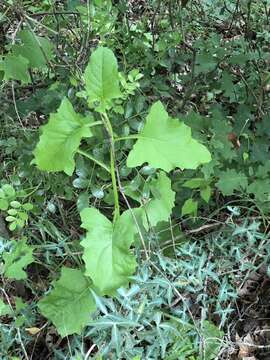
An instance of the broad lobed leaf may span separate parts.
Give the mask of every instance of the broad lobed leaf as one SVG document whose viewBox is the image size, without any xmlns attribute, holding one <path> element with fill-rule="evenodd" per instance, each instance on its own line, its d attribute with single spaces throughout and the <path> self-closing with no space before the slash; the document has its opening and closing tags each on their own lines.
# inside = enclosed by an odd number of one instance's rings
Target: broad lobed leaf
<svg viewBox="0 0 270 360">
<path fill-rule="evenodd" d="M 52 50 L 53 47 L 49 40 L 43 37 L 38 36 L 29 30 L 21 30 L 17 36 L 21 43 L 13 45 L 12 50 L 12 54 L 15 56 L 21 56 L 28 60 L 29 64 L 29 67 L 38 68 L 43 68 L 47 66 L 47 61 L 51 60 L 53 55 Z"/>
<path fill-rule="evenodd" d="M 75 112 L 72 105 L 68 99 L 64 98 L 57 112 L 50 115 L 49 121 L 42 129 L 42 134 L 34 152 L 35 158 L 35 162 L 40 170 L 51 171 L 63 171 L 68 175 L 72 175 L 75 165 L 74 156 L 83 138 L 87 138 L 93 136 L 89 128 L 90 120 Z"/>
<path fill-rule="evenodd" d="M 87 230 L 86 237 L 82 240 L 81 244 L 84 249 L 83 259 L 85 263 L 86 270 L 85 274 L 91 277 L 95 286 L 103 294 L 110 294 L 120 287 L 128 284 L 129 278 L 134 272 L 136 268 L 136 260 L 130 249 L 130 247 L 138 230 L 135 224 L 132 214 L 130 210 L 125 211 L 115 223 L 111 223 L 108 219 L 95 208 L 87 208 L 81 211 L 82 227 Z M 142 209 L 133 209 L 134 216 L 140 216 Z"/>
<path fill-rule="evenodd" d="M 33 253 L 33 247 L 27 245 L 26 239 L 15 241 L 12 242 L 12 246 L 9 252 L 3 252 L 4 268 L 4 274 L 7 278 L 19 280 L 26 279 L 27 275 L 24 269 L 28 265 L 34 262 Z"/>
<path fill-rule="evenodd" d="M 170 118 L 164 107 L 160 101 L 151 106 L 150 112 L 146 119 L 146 123 L 139 135 L 139 138 L 128 155 L 127 162 L 127 167 L 134 167 L 139 166 L 147 162 L 151 167 L 160 168 L 168 172 L 178 167 L 182 169 L 195 169 L 201 164 L 208 163 L 211 159 L 211 155 L 205 146 L 201 144 L 191 136 L 191 129 L 182 122 L 177 119 Z"/>
<path fill-rule="evenodd" d="M 61 278 L 53 283 L 54 289 L 38 303 L 39 310 L 47 319 L 51 320 L 62 337 L 75 333 L 80 334 L 83 328 L 90 320 L 90 315 L 95 309 L 95 302 L 91 293 L 89 282 L 80 270 L 63 267 L 61 270 Z"/>
</svg>

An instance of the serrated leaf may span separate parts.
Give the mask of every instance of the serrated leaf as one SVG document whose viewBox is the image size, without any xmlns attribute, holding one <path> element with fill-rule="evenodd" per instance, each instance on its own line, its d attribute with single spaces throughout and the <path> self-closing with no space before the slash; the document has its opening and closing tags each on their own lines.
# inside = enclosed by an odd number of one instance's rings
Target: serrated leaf
<svg viewBox="0 0 270 360">
<path fill-rule="evenodd" d="M 269 199 L 270 191 L 270 180 L 268 179 L 257 179 L 250 184 L 247 189 L 248 193 L 250 193 L 254 194 L 256 200 L 262 201 L 263 202 Z"/>
<path fill-rule="evenodd" d="M 143 208 L 145 213 L 143 216 L 143 225 L 148 229 L 148 222 L 151 226 L 155 226 L 161 221 L 168 221 L 174 204 L 175 198 L 175 192 L 172 191 L 171 186 L 171 182 L 164 172 L 160 172 L 158 178 L 151 181 L 150 185 L 150 189 L 154 192 L 154 198 L 144 205 Z"/>
<path fill-rule="evenodd" d="M 92 54 L 89 61 L 84 74 L 84 77 L 89 103 L 98 102 L 101 104 L 96 110 L 103 111 L 110 105 L 110 101 L 115 98 L 119 98 L 121 94 L 119 86 L 119 80 L 117 60 L 116 59 L 113 52 L 109 49 L 104 47 L 98 47 Z"/>
<path fill-rule="evenodd" d="M 216 185 L 221 192 L 225 195 L 232 195 L 236 189 L 238 191 L 244 190 L 247 188 L 248 184 L 247 178 L 245 174 L 238 172 L 234 169 L 229 169 L 219 174 L 219 180 L 216 184 Z"/>
<path fill-rule="evenodd" d="M 46 39 L 46 38 L 35 35 L 29 30 L 21 30 L 17 36 L 20 40 L 22 44 L 17 44 L 13 45 L 12 50 L 12 54 L 16 56 L 21 56 L 28 60 L 30 67 L 42 68 L 47 66 L 47 60 L 50 60 L 52 57 L 52 49 L 53 47 L 49 40 Z"/>
<path fill-rule="evenodd" d="M 135 224 L 130 210 L 125 211 L 117 221 L 113 224 L 102 214 L 96 208 L 86 208 L 81 213 L 82 227 L 87 230 L 86 237 L 82 240 L 81 244 L 84 249 L 83 259 L 85 263 L 86 270 L 85 274 L 91 277 L 95 286 L 99 289 L 102 294 L 110 294 L 119 287 L 127 285 L 129 281 L 129 277 L 133 274 L 136 268 L 136 260 L 130 249 L 132 243 L 135 235 L 138 231 Z M 134 214 L 138 215 L 142 209 L 133 209 Z"/>
<path fill-rule="evenodd" d="M 17 56 L 10 54 L 8 54 L 5 58 L 3 62 L 4 80 L 20 80 L 22 83 L 27 84 L 30 82 L 30 76 L 28 70 L 29 65 L 29 61 L 21 55 Z"/>
<path fill-rule="evenodd" d="M 128 155 L 127 162 L 127 166 L 132 167 L 137 167 L 147 162 L 152 168 L 160 168 L 168 172 L 173 169 L 178 167 L 182 169 L 195 169 L 201 164 L 207 163 L 211 160 L 211 156 L 206 147 L 191 137 L 191 129 L 182 122 L 177 119 L 170 118 L 160 100 L 151 107 L 150 112 L 146 119 L 146 123 L 143 129 L 139 134 L 139 138 Z"/>
<path fill-rule="evenodd" d="M 79 146 L 82 138 L 92 137 L 92 134 L 89 128 L 89 119 L 85 118 L 79 114 L 75 112 L 69 100 L 66 97 L 62 102 L 57 112 L 50 115 L 49 121 L 42 129 L 42 134 L 34 152 L 36 164 L 40 170 L 53 171 L 63 171 L 68 175 L 72 175 L 75 167 L 74 156 Z"/>
<path fill-rule="evenodd" d="M 3 254 L 4 266 L 4 275 L 8 278 L 19 280 L 27 278 L 27 274 L 23 269 L 34 261 L 32 254 L 34 249 L 26 243 L 26 238 L 21 240 L 11 242 L 13 246 L 9 252 L 5 251 Z"/>
<path fill-rule="evenodd" d="M 44 317 L 52 321 L 60 335 L 63 337 L 74 333 L 81 334 L 83 328 L 90 320 L 90 315 L 96 308 L 94 300 L 90 291 L 89 283 L 80 270 L 62 267 L 61 272 L 61 276 L 59 280 L 53 282 L 54 289 L 46 296 L 38 302 L 38 307 Z"/>
</svg>

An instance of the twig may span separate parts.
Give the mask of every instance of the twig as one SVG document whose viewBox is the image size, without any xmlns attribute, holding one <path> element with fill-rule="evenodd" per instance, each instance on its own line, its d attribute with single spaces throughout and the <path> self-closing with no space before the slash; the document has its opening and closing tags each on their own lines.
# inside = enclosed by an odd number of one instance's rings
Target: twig
<svg viewBox="0 0 270 360">
<path fill-rule="evenodd" d="M 18 111 L 16 100 L 14 86 L 14 82 L 13 80 L 11 84 L 12 94 L 13 103 L 15 110 L 15 111 L 17 118 L 18 119 L 21 126 L 24 132 L 26 132 L 26 130 L 24 126 L 21 118 Z"/>
<path fill-rule="evenodd" d="M 155 19 L 158 12 L 160 8 L 161 4 L 161 0 L 159 0 L 158 4 L 151 19 L 151 25 L 152 41 L 152 50 L 154 50 L 155 46 Z"/>
<path fill-rule="evenodd" d="M 96 343 L 95 345 L 94 343 L 87 352 L 85 356 L 85 359 L 83 360 L 88 360 L 88 359 L 95 347 L 97 347 Z"/>
<path fill-rule="evenodd" d="M 20 330 L 21 329 L 17 328 L 17 332 L 18 338 L 24 354 L 26 360 L 29 360 L 29 358 L 23 343 L 21 336 Z M 2 291 L 12 311 L 14 314 L 14 311 L 10 301 L 9 297 L 4 288 L 1 288 Z"/>
<path fill-rule="evenodd" d="M 31 17 L 46 16 L 63 15 L 73 15 L 78 16 L 80 15 L 79 12 L 65 11 L 67 12 L 56 11 L 58 12 L 45 12 L 35 13 L 31 13 Z"/>
<path fill-rule="evenodd" d="M 214 223 L 212 224 L 207 224 L 195 229 L 192 229 L 185 232 L 187 234 L 195 234 L 200 232 L 214 227 L 222 225 L 219 223 Z"/>
</svg>

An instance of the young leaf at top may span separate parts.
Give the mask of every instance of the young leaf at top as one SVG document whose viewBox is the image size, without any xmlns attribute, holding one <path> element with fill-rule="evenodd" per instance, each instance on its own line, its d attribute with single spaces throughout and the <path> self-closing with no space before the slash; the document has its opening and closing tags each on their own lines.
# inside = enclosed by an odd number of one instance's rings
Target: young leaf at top
<svg viewBox="0 0 270 360">
<path fill-rule="evenodd" d="M 47 66 L 47 61 L 51 59 L 53 54 L 52 53 L 52 49 L 53 47 L 49 40 L 43 37 L 38 36 L 34 34 L 28 30 L 21 30 L 16 37 L 20 38 L 21 44 L 17 44 L 13 45 L 12 50 L 12 54 L 16 56 L 21 56 L 28 60 L 30 67 L 42 68 Z"/>
<path fill-rule="evenodd" d="M 117 61 L 113 53 L 110 49 L 102 47 L 98 47 L 92 54 L 89 62 L 84 74 L 84 78 L 89 102 L 91 104 L 95 102 L 99 102 L 99 107 L 95 110 L 101 111 L 105 111 L 106 108 L 110 107 L 111 100 L 115 98 L 119 98 L 121 94 L 119 86 L 119 81 L 118 68 Z"/>
<path fill-rule="evenodd" d="M 50 115 L 49 121 L 42 129 L 42 134 L 34 152 L 35 158 L 35 162 L 40 170 L 51 171 L 63 171 L 68 175 L 72 175 L 75 165 L 74 156 L 79 146 L 82 139 L 92 136 L 89 126 L 90 122 L 89 118 L 85 118 L 79 114 L 75 112 L 70 101 L 66 98 L 64 98 L 57 112 Z"/>
<path fill-rule="evenodd" d="M 160 172 L 158 178 L 151 181 L 150 186 L 151 191 L 155 197 L 143 206 L 144 211 L 143 220 L 143 224 L 145 228 L 148 228 L 148 222 L 152 226 L 156 226 L 158 222 L 163 221 L 168 221 L 171 212 L 174 205 L 175 195 L 171 188 L 171 182 L 164 172 Z"/>
<path fill-rule="evenodd" d="M 13 241 L 11 251 L 3 253 L 4 267 L 4 274 L 7 278 L 19 280 L 26 279 L 27 275 L 23 269 L 34 261 L 32 254 L 34 249 L 26 243 L 26 238 L 18 241 Z"/>
<path fill-rule="evenodd" d="M 160 168 L 168 172 L 177 167 L 184 169 L 195 169 L 201 164 L 208 163 L 211 159 L 211 155 L 205 146 L 201 144 L 191 136 L 191 129 L 182 122 L 177 119 L 170 118 L 160 100 L 151 107 L 150 112 L 146 119 L 146 123 L 139 135 L 139 138 L 128 155 L 127 162 L 127 167 L 136 167 L 141 165 L 146 162 L 153 168 Z"/>
<path fill-rule="evenodd" d="M 110 294 L 120 287 L 128 284 L 129 278 L 134 272 L 136 268 L 136 261 L 134 256 L 131 252 L 130 247 L 134 240 L 134 236 L 138 231 L 135 224 L 130 210 L 125 211 L 115 223 L 113 224 L 95 208 L 87 208 L 81 211 L 82 227 L 87 230 L 86 237 L 82 240 L 81 244 L 84 249 L 83 259 L 85 263 L 86 270 L 85 274 L 91 277 L 95 286 L 99 289 L 102 294 Z M 142 209 L 132 209 L 135 215 L 140 215 Z"/>
<path fill-rule="evenodd" d="M 95 309 L 95 302 L 91 293 L 88 281 L 80 270 L 62 267 L 61 272 L 61 276 L 59 280 L 53 282 L 54 289 L 46 296 L 38 302 L 38 307 L 44 317 L 52 321 L 60 335 L 63 337 L 74 333 L 81 334 L 83 327 L 90 321 L 90 315 Z"/>
</svg>

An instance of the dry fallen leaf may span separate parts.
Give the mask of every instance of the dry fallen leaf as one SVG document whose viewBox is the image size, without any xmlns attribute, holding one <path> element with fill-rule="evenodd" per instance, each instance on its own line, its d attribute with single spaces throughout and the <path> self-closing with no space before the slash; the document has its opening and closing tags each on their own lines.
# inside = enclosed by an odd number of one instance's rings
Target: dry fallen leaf
<svg viewBox="0 0 270 360">
<path fill-rule="evenodd" d="M 243 338 L 241 339 L 238 334 L 236 334 L 236 338 L 237 344 L 239 347 L 239 349 L 238 358 L 242 360 L 255 360 L 257 359 L 253 357 L 253 354 L 255 349 L 253 345 L 254 345 L 254 342 L 250 334 L 248 334 Z"/>
<path fill-rule="evenodd" d="M 29 334 L 34 336 L 34 335 L 38 334 L 41 330 L 41 329 L 36 327 L 33 327 L 29 328 L 25 328 L 25 329 Z"/>
</svg>

